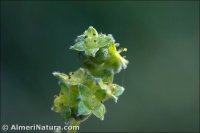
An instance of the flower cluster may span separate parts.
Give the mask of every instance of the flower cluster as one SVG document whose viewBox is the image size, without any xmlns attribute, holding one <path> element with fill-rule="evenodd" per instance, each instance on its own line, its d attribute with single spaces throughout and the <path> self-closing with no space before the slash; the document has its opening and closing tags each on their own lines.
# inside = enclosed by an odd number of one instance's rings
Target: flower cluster
<svg viewBox="0 0 200 133">
<path fill-rule="evenodd" d="M 59 95 L 55 96 L 54 103 L 52 110 L 61 114 L 62 118 L 67 122 L 70 118 L 74 118 L 78 121 L 82 121 L 88 118 L 92 114 L 99 118 L 103 121 L 106 110 L 104 104 L 103 104 L 107 99 L 112 98 L 117 102 L 118 97 L 124 92 L 124 88 L 114 83 L 113 82 L 114 75 L 127 67 L 128 61 L 123 57 L 119 54 L 123 51 L 127 51 L 127 48 L 119 49 L 119 44 L 115 42 L 114 38 L 110 35 L 100 34 L 93 27 L 89 27 L 82 35 L 78 36 L 75 41 L 76 43 L 69 48 L 79 52 L 79 59 L 83 67 L 74 72 L 70 72 L 68 75 L 63 73 L 55 72 L 52 74 L 59 79 L 59 84 L 61 88 Z"/>
</svg>

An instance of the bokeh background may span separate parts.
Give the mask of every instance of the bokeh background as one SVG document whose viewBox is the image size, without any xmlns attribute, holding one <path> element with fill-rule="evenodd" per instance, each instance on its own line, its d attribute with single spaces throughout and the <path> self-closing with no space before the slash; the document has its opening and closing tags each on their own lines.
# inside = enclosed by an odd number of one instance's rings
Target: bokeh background
<svg viewBox="0 0 200 133">
<path fill-rule="evenodd" d="M 29 1 L 25 2 L 12 2 L 1 1 L 1 124 L 23 124 L 28 125 L 35 124 L 63 125 L 63 122 L 58 114 L 50 111 L 53 101 L 53 96 L 59 92 L 59 88 L 56 78 L 51 75 L 52 71 L 58 71 L 67 73 L 80 67 L 76 52 L 69 50 L 70 45 L 73 45 L 76 36 L 82 34 L 84 30 L 93 25 L 99 32 L 112 34 L 122 47 L 127 47 L 128 51 L 126 55 L 130 62 L 127 69 L 120 74 L 116 75 L 115 82 L 121 84 L 126 88 L 125 92 L 119 99 L 117 105 L 111 100 L 106 103 L 107 112 L 104 121 L 99 120 L 93 116 L 81 125 L 80 131 L 91 132 L 127 131 L 132 132 L 195 132 L 199 131 L 199 1 L 194 1 L 148 2 L 126 1 L 94 2 L 90 1 L 86 2 L 54 1 L 44 2 L 40 1 L 34 2 Z"/>
</svg>

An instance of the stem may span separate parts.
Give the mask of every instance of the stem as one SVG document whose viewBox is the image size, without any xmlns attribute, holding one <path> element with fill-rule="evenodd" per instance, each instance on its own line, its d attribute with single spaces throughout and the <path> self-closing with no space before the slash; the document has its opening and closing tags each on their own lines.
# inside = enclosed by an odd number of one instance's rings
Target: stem
<svg viewBox="0 0 200 133">
<path fill-rule="evenodd" d="M 79 125 L 81 122 L 73 118 L 71 118 L 69 122 L 69 125 L 67 126 L 71 126 L 71 130 L 68 130 L 68 133 L 76 133 L 78 131 L 76 130 L 80 128 L 76 126 L 80 126 Z"/>
</svg>

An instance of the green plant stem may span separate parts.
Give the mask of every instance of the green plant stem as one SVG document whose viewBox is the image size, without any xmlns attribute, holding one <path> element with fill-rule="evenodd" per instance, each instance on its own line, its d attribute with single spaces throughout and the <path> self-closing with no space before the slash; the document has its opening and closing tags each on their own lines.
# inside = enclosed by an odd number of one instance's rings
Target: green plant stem
<svg viewBox="0 0 200 133">
<path fill-rule="evenodd" d="M 76 133 L 78 131 L 73 129 L 75 129 L 75 126 L 79 126 L 79 125 L 81 122 L 73 118 L 71 118 L 69 122 L 69 125 L 67 125 L 72 127 L 72 129 L 67 131 L 69 132 L 67 133 Z"/>
</svg>

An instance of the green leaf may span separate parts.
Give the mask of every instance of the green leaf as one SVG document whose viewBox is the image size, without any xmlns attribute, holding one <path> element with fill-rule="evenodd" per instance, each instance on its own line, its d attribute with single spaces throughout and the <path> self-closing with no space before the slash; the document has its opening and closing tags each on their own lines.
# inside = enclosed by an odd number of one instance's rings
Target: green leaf
<svg viewBox="0 0 200 133">
<path fill-rule="evenodd" d="M 60 82 L 66 85 L 67 85 L 67 79 L 69 78 L 68 75 L 67 75 L 63 73 L 57 72 L 53 72 L 53 75 L 58 78 Z"/>
<path fill-rule="evenodd" d="M 92 111 L 92 112 L 94 115 L 102 120 L 104 120 L 104 116 L 106 112 L 105 106 L 102 104 L 98 105 L 100 106 L 95 107 Z"/>
<path fill-rule="evenodd" d="M 114 88 L 113 91 L 114 89 L 113 94 L 114 95 L 117 97 L 121 95 L 124 91 L 125 89 L 123 87 L 116 84 L 112 84 L 114 85 Z"/>
<path fill-rule="evenodd" d="M 91 26 L 84 32 L 84 35 L 87 35 L 88 38 L 92 38 L 93 37 L 98 36 L 98 31 L 97 33 L 96 29 Z"/>
<path fill-rule="evenodd" d="M 112 37 L 108 36 L 104 35 L 106 34 L 102 34 L 100 35 L 99 35 L 97 39 L 98 47 L 100 48 L 106 46 L 107 46 L 114 43 L 114 39 Z"/>
<path fill-rule="evenodd" d="M 73 73 L 71 72 L 70 71 L 69 75 L 63 74 L 65 73 L 53 72 L 53 75 L 57 77 L 58 78 L 60 82 L 64 83 L 66 86 L 70 87 L 72 85 L 76 85 L 80 83 L 84 82 L 85 78 L 85 74 L 84 76 L 85 70 L 82 68 L 79 69 Z"/>
<path fill-rule="evenodd" d="M 78 85 L 79 91 L 79 96 L 80 100 L 84 101 L 84 104 L 90 109 L 92 109 L 97 106 L 101 103 L 97 98 L 92 92 L 91 88 L 92 89 L 93 88 L 93 90 L 96 86 L 94 86 L 94 88 L 92 87 L 92 85 L 90 90 L 90 88 L 84 85 L 80 84 Z"/>
<path fill-rule="evenodd" d="M 74 45 L 69 48 L 72 49 L 79 51 L 84 51 L 85 50 L 85 46 L 83 41 L 80 41 L 78 42 Z"/>
<path fill-rule="evenodd" d="M 91 114 L 91 110 L 85 105 L 83 101 L 80 101 L 78 105 L 78 115 L 87 115 Z"/>
</svg>

